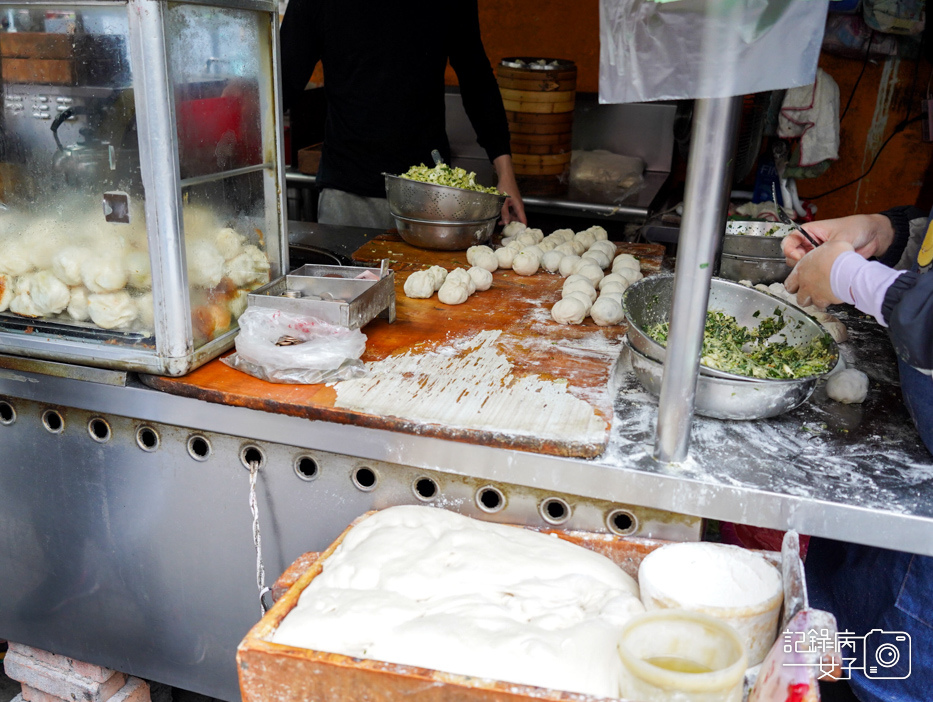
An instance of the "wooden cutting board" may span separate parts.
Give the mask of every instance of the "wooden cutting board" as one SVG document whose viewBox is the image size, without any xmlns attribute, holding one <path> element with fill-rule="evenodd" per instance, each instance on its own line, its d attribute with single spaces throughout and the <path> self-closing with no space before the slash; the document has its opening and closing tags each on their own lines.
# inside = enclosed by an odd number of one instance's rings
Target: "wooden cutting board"
<svg viewBox="0 0 933 702">
<path fill-rule="evenodd" d="M 369 340 L 363 358 L 372 372 L 369 378 L 345 381 L 334 386 L 270 384 L 237 371 L 215 360 L 182 378 L 150 377 L 147 383 L 160 390 L 210 401 L 309 418 L 563 456 L 592 457 L 602 454 L 608 441 L 613 399 L 607 386 L 625 326 L 598 327 L 590 320 L 579 326 L 560 325 L 550 320 L 550 307 L 560 299 L 562 277 L 545 273 L 524 277 L 507 270 L 495 272 L 491 289 L 473 294 L 463 305 L 448 306 L 433 298 L 413 300 L 404 296 L 403 285 L 410 273 L 437 264 L 449 269 L 468 266 L 464 252 L 429 251 L 409 246 L 396 236 L 386 235 L 363 246 L 353 256 L 355 261 L 374 264 L 387 257 L 396 273 L 397 319 L 393 325 L 377 318 L 363 329 Z M 654 245 L 620 244 L 619 249 L 640 258 L 645 274 L 660 269 L 664 247 Z"/>
</svg>

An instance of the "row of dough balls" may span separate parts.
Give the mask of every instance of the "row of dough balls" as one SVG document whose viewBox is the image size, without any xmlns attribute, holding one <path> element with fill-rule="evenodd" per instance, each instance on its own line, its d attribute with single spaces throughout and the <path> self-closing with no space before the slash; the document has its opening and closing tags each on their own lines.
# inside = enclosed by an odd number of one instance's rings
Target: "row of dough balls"
<svg viewBox="0 0 933 702">
<path fill-rule="evenodd" d="M 813 305 L 804 307 L 798 303 L 796 294 L 788 292 L 782 283 L 777 282 L 769 285 L 759 284 L 753 285 L 749 280 L 743 280 L 738 282 L 748 287 L 753 287 L 761 291 L 769 293 L 784 300 L 797 307 L 817 320 L 838 344 L 847 341 L 848 335 L 846 327 L 837 317 L 824 311 Z"/>
<path fill-rule="evenodd" d="M 575 234 L 571 229 L 558 229 L 545 237 L 541 229 L 529 228 L 518 222 L 511 222 L 504 230 L 503 246 L 495 251 L 486 246 L 471 247 L 467 253 L 469 263 L 494 271 L 499 268 L 511 269 L 519 275 L 534 275 L 541 268 L 552 273 L 560 272 L 564 277 L 579 272 L 580 268 L 589 265 L 589 276 L 595 280 L 602 274 L 593 268 L 601 270 L 608 267 L 616 253 L 616 246 L 608 240 L 608 233 L 601 227 L 595 226 Z"/>
<path fill-rule="evenodd" d="M 552 307 L 551 314 L 554 321 L 564 324 L 581 324 L 589 315 L 598 326 L 606 326 L 618 324 L 624 320 L 622 296 L 630 284 L 642 278 L 639 261 L 629 254 L 621 254 L 613 260 L 613 272 L 600 278 L 594 283 L 588 276 L 578 273 L 569 275 L 562 286 L 562 299 Z"/>
<path fill-rule="evenodd" d="M 428 299 L 436 290 L 440 303 L 454 305 L 464 303 L 473 292 L 489 290 L 492 283 L 492 272 L 485 268 L 474 266 L 470 269 L 458 268 L 449 272 L 441 266 L 433 266 L 426 270 L 412 273 L 405 282 L 404 291 L 406 296 L 413 299 Z"/>
</svg>

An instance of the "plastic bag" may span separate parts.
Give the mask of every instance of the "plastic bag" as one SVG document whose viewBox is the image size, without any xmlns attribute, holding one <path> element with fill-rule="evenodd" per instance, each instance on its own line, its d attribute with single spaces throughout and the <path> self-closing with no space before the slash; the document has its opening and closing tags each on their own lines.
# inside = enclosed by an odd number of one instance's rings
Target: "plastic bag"
<svg viewBox="0 0 933 702">
<path fill-rule="evenodd" d="M 269 382 L 297 384 L 316 384 L 365 376 L 367 372 L 360 358 L 366 347 L 366 336 L 358 329 L 353 330 L 333 325 L 312 317 L 296 315 L 279 310 L 261 307 L 249 307 L 239 318 L 240 331 L 235 340 L 236 352 L 221 360 L 229 366 Z M 276 345 L 282 340 L 288 345 Z"/>
<path fill-rule="evenodd" d="M 641 158 L 620 155 L 606 150 L 583 151 L 573 150 L 570 171 L 570 186 L 588 194 L 597 195 L 608 201 L 619 203 L 630 195 L 638 191 L 644 184 L 643 174 L 645 165 Z"/>
<path fill-rule="evenodd" d="M 729 97 L 811 84 L 814 80 L 829 0 L 600 0 L 600 48 L 599 99 L 606 104 L 655 100 Z"/>
</svg>

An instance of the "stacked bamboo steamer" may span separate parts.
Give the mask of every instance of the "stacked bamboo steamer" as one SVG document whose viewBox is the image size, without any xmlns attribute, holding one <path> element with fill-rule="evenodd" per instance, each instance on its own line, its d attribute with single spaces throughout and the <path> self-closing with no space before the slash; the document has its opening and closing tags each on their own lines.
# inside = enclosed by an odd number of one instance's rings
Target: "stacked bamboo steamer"
<svg viewBox="0 0 933 702">
<path fill-rule="evenodd" d="M 572 61 L 529 57 L 504 58 L 497 67 L 497 80 L 509 123 L 513 164 L 516 175 L 526 187 L 529 183 L 540 185 L 542 190 L 565 186 L 570 165 L 577 68 Z"/>
</svg>

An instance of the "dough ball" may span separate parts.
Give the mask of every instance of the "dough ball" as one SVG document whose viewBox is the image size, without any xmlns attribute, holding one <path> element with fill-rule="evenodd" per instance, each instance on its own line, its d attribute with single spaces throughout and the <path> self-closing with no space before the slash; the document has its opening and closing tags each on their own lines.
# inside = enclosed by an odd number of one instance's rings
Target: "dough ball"
<svg viewBox="0 0 933 702">
<path fill-rule="evenodd" d="M 501 240 L 500 245 L 504 247 L 516 239 L 513 237 L 503 237 Z"/>
<path fill-rule="evenodd" d="M 846 326 L 842 322 L 838 321 L 830 321 L 823 324 L 823 326 L 837 344 L 842 343 L 848 340 L 848 335 Z"/>
<path fill-rule="evenodd" d="M 134 301 L 137 307 L 137 319 L 143 329 L 150 331 L 154 330 L 154 309 L 152 292 L 135 297 Z M 236 295 L 231 299 L 230 308 L 231 314 L 235 317 L 239 317 L 246 308 L 248 291 L 237 291 Z"/>
<path fill-rule="evenodd" d="M 472 266 L 482 268 L 491 273 L 497 270 L 499 268 L 497 255 L 491 250 L 480 251 L 475 254 L 472 261 Z"/>
<path fill-rule="evenodd" d="M 519 244 L 523 247 L 530 246 L 537 244 L 537 241 L 533 234 L 529 233 L 527 231 L 516 237 L 514 244 L 515 243 Z"/>
<path fill-rule="evenodd" d="M 494 254 L 494 250 L 489 247 L 484 245 L 478 245 L 476 246 L 472 246 L 468 248 L 466 254 L 467 262 L 472 265 L 476 265 L 475 260 L 476 256 L 482 253 Z"/>
<path fill-rule="evenodd" d="M 474 266 L 467 271 L 472 280 L 477 291 L 486 291 L 491 287 L 493 279 L 492 273 L 488 269 L 478 266 Z"/>
<path fill-rule="evenodd" d="M 598 285 L 599 289 L 602 290 L 604 286 L 610 283 L 621 283 L 627 286 L 631 283 L 626 276 L 616 273 L 610 273 L 603 278 Z"/>
<path fill-rule="evenodd" d="M 406 296 L 411 299 L 426 299 L 431 297 L 435 291 L 434 283 L 435 279 L 429 271 L 419 271 L 411 274 L 404 283 L 403 290 Z"/>
<path fill-rule="evenodd" d="M 70 289 L 70 298 L 67 310 L 68 315 L 75 321 L 86 321 L 90 319 L 88 308 L 88 290 L 82 286 L 77 286 Z"/>
<path fill-rule="evenodd" d="M 628 283 L 610 282 L 603 285 L 601 280 L 600 282 L 600 291 L 607 293 L 616 293 L 623 294 L 628 287 Z"/>
<path fill-rule="evenodd" d="M 596 263 L 586 263 L 577 270 L 576 273 L 589 279 L 594 286 L 598 284 L 604 276 L 603 270 Z"/>
<path fill-rule="evenodd" d="M 754 284 L 753 288 L 762 292 L 769 293 L 769 290 L 767 285 L 761 284 L 756 284 L 755 286 Z"/>
<path fill-rule="evenodd" d="M 240 254 L 246 241 L 245 237 L 229 227 L 225 227 L 218 230 L 214 238 L 214 243 L 219 253 L 223 256 L 225 260 L 231 260 Z M 144 286 L 134 286 L 138 288 Z"/>
<path fill-rule="evenodd" d="M 104 293 L 123 289 L 127 283 L 127 275 L 123 260 L 122 253 L 111 255 L 94 255 L 87 258 L 83 261 L 81 268 L 83 285 L 93 293 Z"/>
<path fill-rule="evenodd" d="M 498 267 L 504 269 L 511 269 L 513 264 L 514 257 L 516 253 L 512 248 L 504 247 L 497 250 L 495 253 L 497 260 Z"/>
<path fill-rule="evenodd" d="M 595 241 L 595 235 L 587 229 L 578 233 L 574 237 L 574 241 L 580 243 L 588 249 Z"/>
<path fill-rule="evenodd" d="M 538 271 L 540 259 L 533 253 L 528 253 L 524 250 L 516 255 L 513 261 L 512 269 L 516 274 L 528 276 L 533 275 Z"/>
<path fill-rule="evenodd" d="M 68 287 L 48 270 L 43 270 L 33 275 L 30 293 L 34 303 L 43 316 L 62 313 L 67 307 L 70 299 L 70 292 Z"/>
<path fill-rule="evenodd" d="M 564 254 L 556 250 L 552 250 L 545 253 L 541 261 L 541 266 L 550 273 L 555 273 L 559 271 L 560 263 L 564 256 Z"/>
<path fill-rule="evenodd" d="M 826 383 L 827 394 L 832 399 L 845 404 L 862 403 L 866 398 L 869 386 L 868 376 L 863 372 L 856 369 L 848 368 L 840 372 L 833 374 Z"/>
<path fill-rule="evenodd" d="M 575 261 L 571 269 L 573 275 L 576 275 L 581 268 L 586 265 L 599 265 L 591 260 L 580 258 L 579 260 Z"/>
<path fill-rule="evenodd" d="M 506 225 L 503 230 L 503 235 L 509 237 L 514 237 L 522 233 L 527 227 L 527 225 L 519 221 L 513 221 Z"/>
<path fill-rule="evenodd" d="M 624 307 L 622 300 L 623 300 L 623 293 L 607 292 L 604 293 L 600 293 L 599 298 L 608 298 L 614 300 L 619 303 L 620 306 Z"/>
<path fill-rule="evenodd" d="M 441 266 L 435 265 L 428 268 L 426 272 L 430 275 L 433 281 L 434 289 L 437 292 L 445 280 L 448 274 L 447 270 Z"/>
<path fill-rule="evenodd" d="M 37 308 L 28 292 L 21 293 L 17 292 L 11 301 L 9 307 L 9 311 L 18 315 L 33 318 L 37 318 L 42 316 L 42 312 Z M 20 284 L 17 281 L 17 286 Z"/>
<path fill-rule="evenodd" d="M 519 242 L 516 238 L 506 246 L 510 249 L 515 253 L 517 253 L 527 246 L 535 244 L 528 244 Z"/>
<path fill-rule="evenodd" d="M 594 303 L 590 311 L 590 315 L 595 323 L 600 326 L 605 326 L 619 324 L 624 318 L 624 313 L 621 303 L 610 297 L 601 296 Z"/>
<path fill-rule="evenodd" d="M 596 300 L 598 293 L 592 284 L 587 279 L 573 281 L 569 284 L 565 284 L 562 290 L 562 296 L 565 297 L 574 292 L 582 292 L 590 299 L 590 303 Z"/>
<path fill-rule="evenodd" d="M 472 278 L 466 269 L 458 268 L 450 272 L 445 283 L 456 283 L 462 285 L 467 289 L 467 293 L 471 295 L 476 291 L 476 288 Z"/>
<path fill-rule="evenodd" d="M 768 291 L 773 295 L 783 298 L 787 293 L 787 292 L 783 284 L 776 282 L 768 285 Z"/>
<path fill-rule="evenodd" d="M 599 265 L 601 269 L 607 269 L 612 259 L 602 251 L 590 249 L 582 255 L 582 259 L 587 260 L 593 260 Z"/>
<path fill-rule="evenodd" d="M 631 284 L 643 278 L 642 272 L 625 267 L 621 267 L 612 273 L 625 279 L 630 284 Z"/>
<path fill-rule="evenodd" d="M 222 272 L 223 276 L 227 277 L 239 288 L 263 284 L 269 281 L 271 267 L 268 259 L 263 251 L 255 245 L 248 245 L 244 247 L 243 252 L 223 265 Z M 209 276 L 204 276 L 201 280 L 206 283 L 213 281 L 215 271 L 211 267 Z M 215 287 L 213 286 L 206 284 L 202 287 Z M 189 258 L 189 271 L 191 262 Z"/>
<path fill-rule="evenodd" d="M 562 242 L 568 242 L 572 240 L 574 236 L 574 233 L 572 229 L 563 228 L 553 231 L 550 236 L 560 240 Z"/>
<path fill-rule="evenodd" d="M 570 254 L 564 256 L 561 260 L 559 266 L 559 274 L 565 278 L 573 274 L 574 267 L 582 260 L 580 256 L 574 254 Z"/>
<path fill-rule="evenodd" d="M 582 323 L 586 316 L 587 310 L 583 302 L 575 297 L 569 297 L 559 301 L 552 307 L 551 314 L 554 321 L 563 324 L 578 324 Z"/>
<path fill-rule="evenodd" d="M 569 242 L 573 250 L 574 254 L 581 255 L 588 250 L 588 246 L 582 242 L 575 239 Z"/>
<path fill-rule="evenodd" d="M 584 304 L 586 313 L 588 314 L 594 302 L 594 301 L 587 293 L 578 290 L 563 295 L 562 299 L 574 298 L 580 301 Z"/>
<path fill-rule="evenodd" d="M 438 292 L 438 298 L 440 302 L 449 305 L 456 305 L 461 304 L 467 300 L 470 294 L 466 286 L 456 282 L 452 282 L 448 280 L 442 286 Z"/>
<path fill-rule="evenodd" d="M 751 288 L 752 284 L 750 280 L 741 280 L 737 282 L 743 286 Z"/>
<path fill-rule="evenodd" d="M 229 308 L 226 304 L 209 303 L 192 308 L 192 324 L 196 338 L 210 339 L 215 338 L 231 326 L 232 320 Z"/>
<path fill-rule="evenodd" d="M 526 228 L 523 233 L 523 234 L 532 236 L 534 240 L 534 243 L 538 243 L 544 240 L 544 235 L 542 229 L 532 228 Z"/>
<path fill-rule="evenodd" d="M 602 227 L 598 225 L 594 225 L 585 231 L 592 233 L 596 241 L 604 241 L 608 240 L 608 234 L 606 230 Z"/>
<path fill-rule="evenodd" d="M 151 288 L 152 282 L 150 263 L 148 252 L 140 251 L 130 251 L 124 258 L 129 285 L 138 289 L 146 289 Z"/>
<path fill-rule="evenodd" d="M 616 255 L 617 251 L 617 247 L 614 243 L 607 241 L 600 241 L 598 240 L 591 246 L 589 250 L 600 250 L 608 256 L 610 261 L 612 261 Z"/>
<path fill-rule="evenodd" d="M 540 242 L 536 245 L 544 254 L 556 248 L 557 244 L 553 241 L 548 241 L 546 238 L 544 241 Z"/>
<path fill-rule="evenodd" d="M 14 277 L 24 275 L 33 269 L 33 265 L 28 245 L 26 245 L 21 236 L 4 240 L 0 240 L 0 273 L 10 275 Z"/>
<path fill-rule="evenodd" d="M 10 276 L 6 274 L 0 274 L 0 312 L 7 311 L 14 296 L 14 279 Z"/>
<path fill-rule="evenodd" d="M 128 293 L 124 291 L 88 295 L 88 310 L 91 320 L 98 326 L 104 329 L 127 329 L 137 317 L 138 309 Z"/>
<path fill-rule="evenodd" d="M 576 255 L 573 248 L 570 244 L 565 242 L 560 244 L 553 249 L 565 255 Z"/>
<path fill-rule="evenodd" d="M 566 278 L 563 284 L 562 289 L 566 288 L 578 281 L 583 281 L 589 284 L 590 283 L 589 278 L 578 274 L 572 274 Z"/>
<path fill-rule="evenodd" d="M 81 267 L 85 260 L 94 255 L 91 249 L 83 246 L 67 246 L 53 254 L 51 261 L 51 269 L 54 275 L 67 285 L 76 286 L 82 283 Z"/>
<path fill-rule="evenodd" d="M 539 264 L 544 254 L 544 251 L 540 249 L 540 247 L 536 245 L 532 245 L 524 248 L 519 253 L 524 253 L 536 256 L 538 258 Z"/>
<path fill-rule="evenodd" d="M 624 267 L 632 269 L 636 271 L 640 271 L 640 264 L 636 258 L 629 254 L 621 254 L 616 256 L 612 264 L 612 271 L 616 273 L 618 268 Z"/>
</svg>

